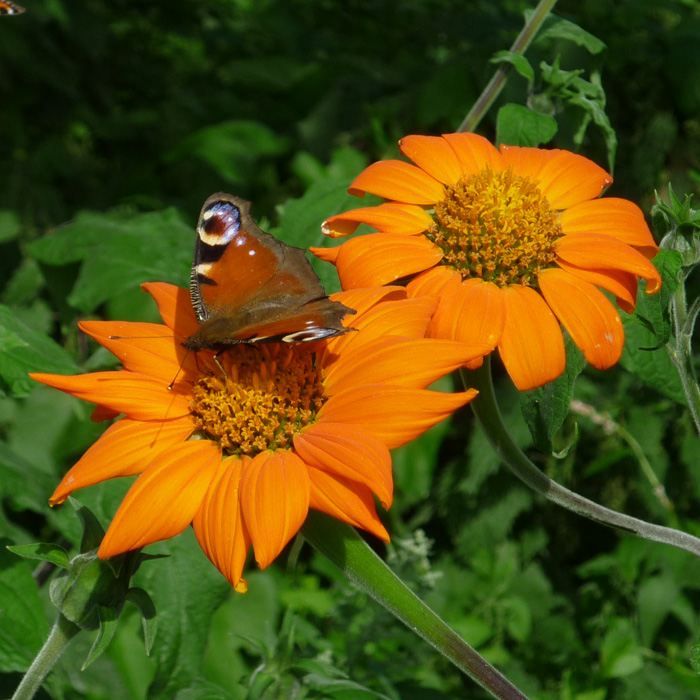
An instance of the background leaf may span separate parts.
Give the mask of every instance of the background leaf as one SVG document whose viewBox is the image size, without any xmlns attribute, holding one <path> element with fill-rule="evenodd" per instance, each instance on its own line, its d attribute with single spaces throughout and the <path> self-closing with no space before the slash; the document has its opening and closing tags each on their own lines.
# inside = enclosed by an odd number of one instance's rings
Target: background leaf
<svg viewBox="0 0 700 700">
<path fill-rule="evenodd" d="M 519 105 L 509 104 L 501 107 L 498 112 L 496 138 L 497 144 L 502 144 L 518 146 L 533 147 L 548 143 L 555 135 L 558 129 L 556 120 L 552 116 L 537 113 Z"/>
</svg>

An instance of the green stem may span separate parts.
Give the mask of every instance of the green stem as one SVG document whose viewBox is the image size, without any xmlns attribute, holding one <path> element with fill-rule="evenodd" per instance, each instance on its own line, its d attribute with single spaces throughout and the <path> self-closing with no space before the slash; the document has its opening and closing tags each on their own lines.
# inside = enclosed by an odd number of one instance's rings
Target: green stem
<svg viewBox="0 0 700 700">
<path fill-rule="evenodd" d="M 687 303 L 684 283 L 682 282 L 678 287 L 672 299 L 671 308 L 676 332 L 675 345 L 669 353 L 678 371 L 691 414 L 697 431 L 700 436 L 700 392 L 693 362 L 692 349 L 692 338 L 695 324 L 700 308 L 700 299 L 696 299 L 689 313 L 687 309 Z"/>
<path fill-rule="evenodd" d="M 469 132 L 474 131 L 503 88 L 512 66 L 508 63 L 502 63 L 465 118 L 458 129 L 459 132 Z M 524 53 L 539 30 L 546 17 L 556 4 L 557 0 L 541 0 L 511 47 L 510 52 L 515 53 Z"/>
<path fill-rule="evenodd" d="M 518 478 L 535 491 L 558 505 L 597 522 L 631 533 L 649 540 L 667 544 L 700 556 L 700 539 L 672 528 L 655 525 L 604 507 L 565 488 L 543 474 L 526 456 L 514 442 L 503 422 L 495 397 L 490 370 L 490 358 L 486 357 L 482 367 L 477 370 L 462 374 L 464 384 L 479 389 L 479 394 L 470 404 L 485 433 L 495 450 Z"/>
<path fill-rule="evenodd" d="M 71 640 L 81 629 L 68 620 L 60 613 L 44 645 L 35 658 L 32 664 L 25 674 L 20 684 L 13 695 L 11 700 L 30 700 L 40 687 L 43 681 Z"/>
<path fill-rule="evenodd" d="M 465 642 L 396 576 L 391 570 L 371 549 L 352 527 L 327 515 L 311 510 L 301 532 L 315 548 L 327 557 L 352 581 L 411 629 L 429 643 L 483 688 L 502 700 L 528 700 L 524 695 Z"/>
<path fill-rule="evenodd" d="M 642 447 L 632 434 L 621 425 L 614 421 L 609 414 L 596 411 L 593 407 L 578 400 L 572 400 L 570 406 L 571 412 L 588 418 L 595 424 L 601 427 L 608 434 L 617 434 L 623 441 L 627 443 L 634 453 L 643 472 L 650 484 L 654 494 L 662 506 L 670 512 L 674 510 L 673 504 L 666 493 L 663 485 L 658 478 Z"/>
</svg>

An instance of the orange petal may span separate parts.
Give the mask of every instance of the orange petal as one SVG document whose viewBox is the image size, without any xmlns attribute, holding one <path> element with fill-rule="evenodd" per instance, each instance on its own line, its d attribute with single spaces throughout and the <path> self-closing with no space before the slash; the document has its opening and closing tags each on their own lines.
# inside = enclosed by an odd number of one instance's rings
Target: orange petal
<svg viewBox="0 0 700 700">
<path fill-rule="evenodd" d="M 361 528 L 373 534 L 384 542 L 390 542 L 388 533 L 378 517 L 372 492 L 364 485 L 346 478 L 334 476 L 312 468 L 309 473 L 310 479 L 310 508 L 323 512 L 352 526 Z"/>
<path fill-rule="evenodd" d="M 35 380 L 63 391 L 78 398 L 95 403 L 117 412 L 125 414 L 132 419 L 145 421 L 156 420 L 164 421 L 182 417 L 190 414 L 190 395 L 178 391 L 177 384 L 170 392 L 165 382 L 156 380 L 148 376 L 125 371 L 110 371 L 71 376 L 35 373 L 29 374 Z"/>
<path fill-rule="evenodd" d="M 624 330 L 619 316 L 607 298 L 591 284 L 575 277 L 563 270 L 554 268 L 545 270 L 538 275 L 538 282 L 545 300 L 581 350 L 589 363 L 599 369 L 607 369 L 619 360 L 624 344 Z"/>
<path fill-rule="evenodd" d="M 347 352 L 358 352 L 376 339 L 391 336 L 398 336 L 404 338 L 423 338 L 433 313 L 437 305 L 437 300 L 430 297 L 382 302 L 373 309 L 361 315 L 349 325 L 361 331 L 357 333 L 348 333 L 333 339 L 327 344 L 328 351 L 324 359 L 324 367 L 336 362 L 343 363 Z"/>
<path fill-rule="evenodd" d="M 566 234 L 555 243 L 556 251 L 559 258 L 580 268 L 605 271 L 609 269 L 629 272 L 643 278 L 647 279 L 647 293 L 655 293 L 660 289 L 661 283 L 660 275 L 651 262 L 637 250 L 613 237 L 597 234 L 582 234 Z"/>
<path fill-rule="evenodd" d="M 455 153 L 462 169 L 462 175 L 473 175 L 483 170 L 489 165 L 493 171 L 500 171 L 504 169 L 504 163 L 500 153 L 488 140 L 481 136 L 471 133 L 455 133 L 451 134 L 443 134 L 442 138 L 446 141 Z"/>
<path fill-rule="evenodd" d="M 102 406 L 96 405 L 91 414 L 90 418 L 92 422 L 101 422 L 113 419 L 120 415 L 119 412 L 107 408 Z"/>
<path fill-rule="evenodd" d="M 296 452 L 305 463 L 314 470 L 320 470 L 336 477 L 346 478 L 363 484 L 372 490 L 386 509 L 390 507 L 393 497 L 393 486 L 391 456 L 386 446 L 370 434 L 358 427 L 337 423 L 319 422 L 294 436 L 294 447 Z"/>
<path fill-rule="evenodd" d="M 464 343 L 481 344 L 493 350 L 498 343 L 505 323 L 505 300 L 501 290 L 497 285 L 477 279 L 462 281 L 456 275 L 442 290 L 440 301 L 429 330 L 430 337 L 451 339 Z"/>
<path fill-rule="evenodd" d="M 391 449 L 398 447 L 417 437 L 431 427 L 474 398 L 477 393 L 474 389 L 460 393 L 446 394 L 419 389 L 381 385 L 361 386 L 338 393 L 327 401 L 317 415 L 318 421 L 357 425 L 369 432 Z"/>
<path fill-rule="evenodd" d="M 362 197 L 366 193 L 374 194 L 387 199 L 410 204 L 431 205 L 444 199 L 445 187 L 437 180 L 416 166 L 397 160 L 389 160 L 373 163 L 355 178 L 347 192 L 351 194 Z"/>
<path fill-rule="evenodd" d="M 359 384 L 386 384 L 417 388 L 424 388 L 441 377 L 492 351 L 495 346 L 479 345 L 455 342 L 450 340 L 414 339 L 387 336 L 378 338 L 364 345 L 359 351 L 347 350 L 341 359 L 326 370 L 324 383 L 330 396 Z"/>
<path fill-rule="evenodd" d="M 524 147 L 501 145 L 500 150 L 506 167 L 513 167 L 514 174 L 527 178 L 533 181 L 539 181 L 539 177 L 542 170 L 547 163 L 558 154 L 562 152 L 558 149 L 544 149 L 532 147 Z"/>
<path fill-rule="evenodd" d="M 652 259 L 659 251 L 640 208 L 632 202 L 624 199 L 607 197 L 577 204 L 561 212 L 560 219 L 564 234 L 583 233 L 600 234 L 613 237 L 636 248 L 647 258 Z"/>
<path fill-rule="evenodd" d="M 612 177 L 604 170 L 592 161 L 582 156 L 563 150 L 545 162 L 539 173 L 539 188 L 554 209 L 561 210 L 585 201 L 598 197 L 613 181 Z"/>
<path fill-rule="evenodd" d="M 336 265 L 338 256 L 342 247 L 343 246 L 329 247 L 310 247 L 308 251 L 323 261 Z"/>
<path fill-rule="evenodd" d="M 245 523 L 253 544 L 256 560 L 261 568 L 265 568 L 272 562 L 301 527 L 308 513 L 310 484 L 307 467 L 298 456 L 288 450 L 280 450 L 275 452 L 267 451 L 256 456 L 244 469 L 240 484 L 240 497 Z"/>
<path fill-rule="evenodd" d="M 385 304 L 407 299 L 405 287 L 389 286 L 384 287 L 373 287 L 347 290 L 330 295 L 331 300 L 339 301 L 347 306 L 356 310 L 356 314 L 347 318 L 345 325 L 350 328 L 358 329 L 377 325 L 372 321 L 377 315 L 377 309 L 383 309 Z M 360 336 L 356 333 L 351 332 L 331 338 L 327 341 L 324 349 L 321 354 L 323 363 L 340 354 L 347 345 L 355 343 L 361 338 L 365 339 L 368 333 L 364 333 Z M 395 305 L 390 308 L 395 310 Z"/>
<path fill-rule="evenodd" d="M 437 305 L 437 299 L 426 297 L 418 299 L 406 299 L 394 301 L 386 301 L 374 307 L 358 319 L 356 326 L 361 333 L 351 337 L 351 341 L 358 342 L 361 336 L 365 342 L 372 338 L 383 336 L 397 336 L 415 338 L 423 338 L 428 325 Z"/>
<path fill-rule="evenodd" d="M 335 262 L 343 289 L 377 286 L 391 283 L 400 278 L 420 272 L 431 267 L 439 262 L 443 256 L 442 251 L 425 237 L 377 233 L 355 238 L 342 244 Z"/>
<path fill-rule="evenodd" d="M 187 439 L 192 432 L 194 427 L 189 419 L 161 422 L 143 422 L 123 418 L 108 428 L 97 441 L 67 473 L 48 501 L 53 506 L 63 503 L 73 491 L 116 477 L 129 476 L 140 473 L 159 455 L 170 450 Z"/>
<path fill-rule="evenodd" d="M 171 284 L 163 283 L 145 283 L 140 286 L 152 296 L 156 303 L 163 322 L 177 335 L 187 338 L 198 330 L 199 324 L 193 310 L 189 291 Z"/>
<path fill-rule="evenodd" d="M 455 185 L 463 174 L 461 165 L 454 151 L 443 138 L 431 136 L 409 135 L 398 141 L 401 152 L 413 161 L 417 166 L 440 182 L 446 185 Z"/>
<path fill-rule="evenodd" d="M 221 452 L 217 445 L 207 440 L 185 442 L 160 455 L 134 483 L 128 492 L 113 519 L 98 551 L 98 556 L 104 559 L 175 536 L 188 527 L 198 510 L 221 461 Z"/>
<path fill-rule="evenodd" d="M 186 359 L 187 352 L 181 343 L 182 339 L 174 337 L 171 328 L 161 324 L 103 321 L 82 321 L 79 325 L 82 330 L 115 355 L 121 362 L 124 369 L 163 380 L 169 383 L 173 381 L 181 368 L 194 374 L 197 370 L 195 357 L 191 352 Z M 185 378 L 180 374 L 179 379 Z"/>
<path fill-rule="evenodd" d="M 414 205 L 389 202 L 378 206 L 355 209 L 329 218 L 322 225 L 322 230 L 325 235 L 335 238 L 346 236 L 355 232 L 360 223 L 364 223 L 386 233 L 393 233 L 405 235 L 415 235 L 423 233 L 433 225 L 433 219 L 422 207 Z"/>
<path fill-rule="evenodd" d="M 583 269 L 561 260 L 556 260 L 559 266 L 574 276 L 589 282 L 610 292 L 615 295 L 618 306 L 629 314 L 633 313 L 636 305 L 637 289 L 637 278 L 634 274 L 618 270 L 601 270 Z"/>
<path fill-rule="evenodd" d="M 528 390 L 544 385 L 562 374 L 565 367 L 565 352 L 562 332 L 556 318 L 540 294 L 531 288 L 520 286 L 510 286 L 501 290 L 506 299 L 506 320 L 498 347 L 500 355 L 511 378 L 519 390 Z"/>
<path fill-rule="evenodd" d="M 356 310 L 356 315 L 348 318 L 348 323 L 364 316 L 363 315 L 384 301 L 392 301 L 405 299 L 407 295 L 404 287 L 394 286 L 383 286 L 381 287 L 371 287 L 346 290 L 329 295 L 331 299 L 342 303 L 351 308 Z"/>
<path fill-rule="evenodd" d="M 454 277 L 460 277 L 458 273 L 452 268 L 444 265 L 439 265 L 417 275 L 410 281 L 406 287 L 409 297 L 420 297 L 439 294 L 443 287 Z"/>
<path fill-rule="evenodd" d="M 244 465 L 250 462 L 250 458 L 229 457 L 222 460 L 198 511 L 193 520 L 194 532 L 202 549 L 210 560 L 236 590 L 240 591 L 246 587 L 242 574 L 248 550 L 250 546 L 250 538 L 244 525 L 239 495 L 239 488 L 241 476 Z"/>
</svg>

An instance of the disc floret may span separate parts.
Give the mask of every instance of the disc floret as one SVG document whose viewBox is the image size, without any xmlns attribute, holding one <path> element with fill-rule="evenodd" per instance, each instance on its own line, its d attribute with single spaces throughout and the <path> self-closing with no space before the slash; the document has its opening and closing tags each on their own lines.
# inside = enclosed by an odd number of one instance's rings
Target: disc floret
<svg viewBox="0 0 700 700">
<path fill-rule="evenodd" d="M 558 212 L 554 211 L 533 180 L 513 174 L 512 168 L 495 172 L 489 166 L 475 175 L 464 176 L 454 185 L 447 187 L 444 199 L 435 205 L 435 224 L 429 233 L 430 239 L 444 251 L 443 263 L 457 269 L 464 279 L 475 277 L 504 286 L 511 284 L 535 286 L 538 273 L 552 264 L 556 257 L 554 243 L 563 235 Z"/>
<path fill-rule="evenodd" d="M 202 375 L 194 383 L 192 401 L 192 413 L 199 435 L 217 441 L 225 454 L 253 456 L 267 450 L 290 448 L 293 436 L 312 421 L 325 401 L 321 369 L 317 366 L 315 353 L 279 345 L 272 345 L 261 348 L 237 345 L 219 357 L 223 373 Z"/>
</svg>

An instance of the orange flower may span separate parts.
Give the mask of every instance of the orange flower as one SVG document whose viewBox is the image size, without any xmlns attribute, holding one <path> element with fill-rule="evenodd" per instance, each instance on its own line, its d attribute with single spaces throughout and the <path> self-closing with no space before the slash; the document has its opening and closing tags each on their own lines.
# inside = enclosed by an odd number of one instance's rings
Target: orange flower
<svg viewBox="0 0 700 700">
<path fill-rule="evenodd" d="M 327 219 L 323 232 L 332 237 L 350 235 L 363 222 L 380 232 L 354 238 L 336 248 L 311 249 L 317 256 L 336 265 L 344 289 L 386 284 L 407 278 L 410 296 L 439 295 L 439 304 L 427 335 L 497 347 L 509 374 L 521 391 L 548 383 L 564 371 L 565 355 L 561 323 L 592 365 L 603 370 L 618 362 L 625 337 L 618 313 L 598 287 L 614 294 L 620 307 L 629 313 L 634 310 L 638 277 L 647 279 L 647 293 L 657 292 L 662 280 L 650 260 L 658 251 L 640 209 L 630 201 L 616 198 L 596 199 L 613 179 L 592 161 L 567 151 L 501 146 L 500 151 L 479 135 L 459 133 L 439 137 L 409 136 L 401 140 L 400 148 L 416 165 L 394 160 L 373 163 L 354 180 L 348 192 L 361 196 L 368 192 L 391 200 L 378 206 L 356 209 Z"/>
<path fill-rule="evenodd" d="M 238 591 L 247 589 L 241 573 L 251 543 L 261 569 L 270 564 L 302 525 L 310 507 L 389 540 L 375 509 L 374 493 L 386 509 L 391 505 L 393 484 L 389 449 L 405 444 L 473 398 L 475 390 L 448 395 L 426 390 L 426 386 L 489 348 L 423 338 L 436 302 L 430 299 L 407 299 L 405 289 L 387 287 L 341 293 L 336 298 L 357 311 L 347 324 L 359 331 L 309 345 L 234 345 L 218 358 L 225 375 L 209 350 L 186 356 L 180 341 L 198 327 L 186 291 L 164 283 L 143 285 L 154 296 L 165 324 L 84 321 L 80 327 L 119 358 L 124 369 L 73 376 L 33 374 L 34 379 L 96 404 L 99 419 L 123 414 L 66 475 L 49 501 L 60 505 L 73 491 L 111 478 L 139 474 L 114 517 L 97 554 L 103 559 L 180 534 L 191 522 L 203 551 Z"/>
</svg>

